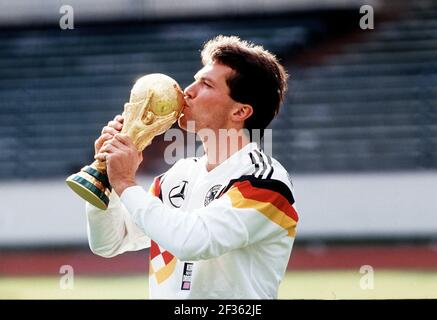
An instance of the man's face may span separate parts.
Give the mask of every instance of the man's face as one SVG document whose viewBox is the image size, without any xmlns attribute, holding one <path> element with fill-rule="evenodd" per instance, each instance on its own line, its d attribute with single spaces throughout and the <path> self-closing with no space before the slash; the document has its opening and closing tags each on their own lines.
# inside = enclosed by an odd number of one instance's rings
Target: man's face
<svg viewBox="0 0 437 320">
<path fill-rule="evenodd" d="M 184 90 L 185 98 L 187 104 L 183 111 L 183 115 L 179 118 L 178 123 L 181 128 L 186 130 L 188 121 L 195 121 L 195 131 L 206 128 L 214 130 L 225 128 L 227 129 L 232 127 L 230 117 L 237 103 L 229 96 L 230 90 L 225 80 L 235 72 L 230 67 L 214 62 L 204 66 L 194 77 L 195 81 Z"/>
</svg>

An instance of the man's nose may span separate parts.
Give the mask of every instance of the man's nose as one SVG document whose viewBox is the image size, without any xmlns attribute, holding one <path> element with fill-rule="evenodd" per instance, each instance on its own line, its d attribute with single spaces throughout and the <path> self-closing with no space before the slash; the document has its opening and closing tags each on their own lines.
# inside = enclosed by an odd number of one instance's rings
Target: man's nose
<svg viewBox="0 0 437 320">
<path fill-rule="evenodd" d="M 189 85 L 189 86 L 185 88 L 184 93 L 185 96 L 191 99 L 193 99 L 195 96 L 195 92 L 194 88 L 195 82 L 193 82 L 193 83 Z"/>
</svg>

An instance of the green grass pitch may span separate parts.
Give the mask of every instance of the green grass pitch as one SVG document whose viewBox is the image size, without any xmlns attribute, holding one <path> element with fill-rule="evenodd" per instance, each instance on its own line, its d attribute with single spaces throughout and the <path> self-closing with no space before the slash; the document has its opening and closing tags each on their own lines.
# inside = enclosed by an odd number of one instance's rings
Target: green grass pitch
<svg viewBox="0 0 437 320">
<path fill-rule="evenodd" d="M 357 271 L 299 271 L 289 272 L 281 284 L 279 292 L 279 299 L 400 299 L 437 298 L 437 271 L 403 271 L 375 270 L 373 288 L 363 289 L 359 286 L 362 275 Z M 0 278 L 0 299 L 148 299 L 148 285 L 146 275 L 107 276 L 103 277 L 89 277 L 75 275 L 73 288 L 60 289 L 61 277 L 18 277 Z"/>
</svg>

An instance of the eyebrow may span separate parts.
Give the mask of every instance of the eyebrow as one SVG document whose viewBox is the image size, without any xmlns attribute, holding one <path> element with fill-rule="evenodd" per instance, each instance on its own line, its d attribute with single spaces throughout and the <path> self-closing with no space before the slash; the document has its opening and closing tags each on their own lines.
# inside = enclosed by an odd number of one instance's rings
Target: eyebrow
<svg viewBox="0 0 437 320">
<path fill-rule="evenodd" d="M 194 74 L 194 79 L 197 80 L 201 80 L 210 82 L 211 84 L 215 84 L 215 83 L 211 78 L 204 76 L 198 76 L 198 74 L 196 74 L 195 76 Z"/>
</svg>

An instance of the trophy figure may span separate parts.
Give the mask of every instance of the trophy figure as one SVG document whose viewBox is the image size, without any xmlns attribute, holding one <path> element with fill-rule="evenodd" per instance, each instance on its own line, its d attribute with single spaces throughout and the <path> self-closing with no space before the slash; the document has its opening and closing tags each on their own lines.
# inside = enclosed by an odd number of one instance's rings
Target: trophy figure
<svg viewBox="0 0 437 320">
<path fill-rule="evenodd" d="M 169 129 L 178 119 L 184 106 L 184 95 L 181 89 L 175 80 L 163 74 L 149 74 L 138 79 L 131 91 L 129 102 L 124 104 L 124 111 L 122 115 L 124 119 L 123 127 L 121 133 L 126 134 L 131 138 L 138 151 L 143 151 L 152 141 L 155 136 L 163 133 Z M 106 162 L 97 160 L 90 165 L 83 167 L 81 171 L 70 176 L 66 180 L 67 185 L 75 192 L 84 199 L 99 209 L 106 210 L 108 206 L 111 189 L 106 171 Z"/>
</svg>

